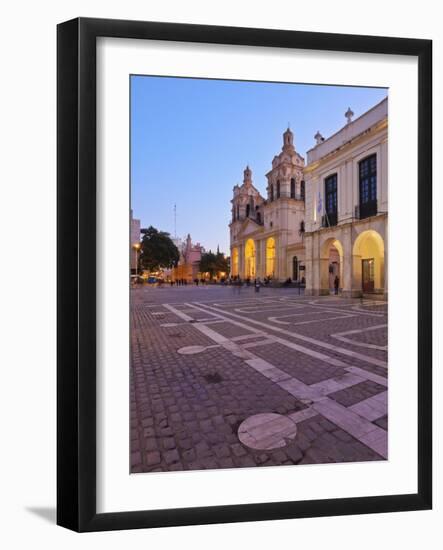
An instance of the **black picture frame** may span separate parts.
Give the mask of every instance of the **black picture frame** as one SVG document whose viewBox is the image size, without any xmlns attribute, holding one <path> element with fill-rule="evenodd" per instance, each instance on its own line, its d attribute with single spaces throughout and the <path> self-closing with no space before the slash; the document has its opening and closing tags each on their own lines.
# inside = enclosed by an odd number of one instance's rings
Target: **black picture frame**
<svg viewBox="0 0 443 550">
<path fill-rule="evenodd" d="M 430 40 L 335 34 L 152 22 L 79 18 L 59 24 L 57 34 L 58 59 L 57 64 L 57 179 L 58 183 L 57 308 L 58 321 L 57 354 L 57 524 L 79 532 L 294 518 L 431 509 L 432 502 L 432 218 L 432 44 Z M 418 263 L 416 268 L 418 273 L 418 489 L 417 494 L 217 506 L 161 510 L 146 510 L 111 513 L 96 513 L 96 242 L 96 41 L 98 37 L 126 38 L 351 52 L 406 55 L 418 57 Z"/>
</svg>

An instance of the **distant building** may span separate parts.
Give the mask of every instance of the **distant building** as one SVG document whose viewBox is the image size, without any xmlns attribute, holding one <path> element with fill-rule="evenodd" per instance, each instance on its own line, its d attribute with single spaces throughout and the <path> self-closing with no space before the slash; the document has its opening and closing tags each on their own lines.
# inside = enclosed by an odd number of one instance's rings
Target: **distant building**
<svg viewBox="0 0 443 550">
<path fill-rule="evenodd" d="M 199 265 L 202 255 L 205 251 L 203 247 L 199 243 L 193 244 L 191 238 L 190 234 L 188 234 L 186 240 L 181 242 L 176 239 L 173 240 L 179 242 L 179 244 L 174 243 L 179 248 L 180 258 L 177 267 L 172 270 L 172 280 L 180 279 L 184 279 L 190 282 L 200 276 Z"/>
<path fill-rule="evenodd" d="M 136 272 L 136 263 L 140 252 L 135 249 L 134 245 L 140 244 L 141 227 L 141 223 L 139 219 L 134 219 L 132 208 L 130 214 L 130 264 L 131 272 Z"/>
</svg>

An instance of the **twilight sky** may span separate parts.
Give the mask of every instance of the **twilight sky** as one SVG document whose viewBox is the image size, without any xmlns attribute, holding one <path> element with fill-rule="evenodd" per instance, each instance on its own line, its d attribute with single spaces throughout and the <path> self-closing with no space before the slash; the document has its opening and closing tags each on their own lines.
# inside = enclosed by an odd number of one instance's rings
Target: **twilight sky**
<svg viewBox="0 0 443 550">
<path fill-rule="evenodd" d="M 265 196 L 266 180 L 265 174 L 270 170 L 273 156 L 281 151 L 282 135 L 289 123 L 294 135 L 295 148 L 306 160 L 306 151 L 315 144 L 314 136 L 318 129 L 326 139 L 345 124 L 344 112 L 350 107 L 357 117 L 387 96 L 387 89 L 195 79 L 165 77 L 131 76 L 131 203 L 135 218 L 141 219 L 142 227 L 153 226 L 174 236 L 174 204 L 177 204 L 177 237 L 190 233 L 194 242 L 199 242 L 207 249 L 215 250 L 219 244 L 221 251 L 229 254 L 229 227 L 232 189 L 235 184 L 242 182 L 244 168 L 248 162 L 252 170 L 254 186 Z"/>
</svg>

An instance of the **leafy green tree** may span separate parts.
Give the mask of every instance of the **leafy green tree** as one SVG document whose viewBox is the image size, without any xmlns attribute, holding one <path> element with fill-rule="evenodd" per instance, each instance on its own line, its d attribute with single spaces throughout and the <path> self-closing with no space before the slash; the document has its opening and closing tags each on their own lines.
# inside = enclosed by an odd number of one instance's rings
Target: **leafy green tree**
<svg viewBox="0 0 443 550">
<path fill-rule="evenodd" d="M 157 270 L 160 268 L 171 268 L 177 265 L 179 258 L 179 251 L 171 239 L 169 233 L 158 230 L 152 226 L 141 231 L 143 237 L 141 242 L 140 263 L 141 268 L 151 271 Z"/>
<path fill-rule="evenodd" d="M 225 272 L 226 274 L 229 270 L 229 266 L 227 260 L 224 255 L 217 250 L 216 254 L 210 250 L 202 255 L 199 265 L 200 272 L 208 272 L 211 280 L 216 274 L 220 272 Z"/>
<path fill-rule="evenodd" d="M 203 273 L 208 272 L 211 280 L 217 272 L 217 267 L 216 263 L 217 259 L 216 255 L 211 251 L 202 254 L 199 264 L 199 270 Z"/>
<path fill-rule="evenodd" d="M 224 254 L 218 251 L 216 257 L 216 264 L 217 272 L 224 272 L 226 275 L 229 271 L 229 263 L 227 259 L 224 255 Z"/>
</svg>

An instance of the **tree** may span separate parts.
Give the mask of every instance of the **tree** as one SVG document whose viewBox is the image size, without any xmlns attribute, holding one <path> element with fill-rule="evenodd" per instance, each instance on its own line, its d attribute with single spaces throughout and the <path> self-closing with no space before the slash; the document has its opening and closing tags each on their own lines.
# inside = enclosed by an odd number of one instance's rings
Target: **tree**
<svg viewBox="0 0 443 550">
<path fill-rule="evenodd" d="M 211 250 L 208 252 L 203 254 L 200 261 L 199 265 L 199 269 L 201 273 L 208 272 L 211 280 L 215 274 L 222 272 L 227 273 L 229 270 L 228 262 L 223 253 L 218 252 L 215 255 Z"/>
<path fill-rule="evenodd" d="M 201 273 L 209 272 L 210 279 L 212 279 L 214 275 L 217 271 L 216 260 L 216 255 L 211 251 L 202 254 L 199 264 L 199 269 Z"/>
<path fill-rule="evenodd" d="M 147 229 L 142 229 L 143 238 L 141 242 L 140 265 L 145 270 L 154 271 L 160 268 L 171 268 L 177 265 L 179 258 L 179 251 L 171 239 L 169 233 L 158 230 L 152 226 Z"/>
<path fill-rule="evenodd" d="M 225 254 L 218 252 L 216 256 L 216 262 L 217 272 L 221 272 L 227 274 L 229 271 L 229 263 L 227 259 L 224 255 Z"/>
</svg>

